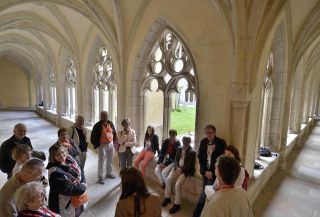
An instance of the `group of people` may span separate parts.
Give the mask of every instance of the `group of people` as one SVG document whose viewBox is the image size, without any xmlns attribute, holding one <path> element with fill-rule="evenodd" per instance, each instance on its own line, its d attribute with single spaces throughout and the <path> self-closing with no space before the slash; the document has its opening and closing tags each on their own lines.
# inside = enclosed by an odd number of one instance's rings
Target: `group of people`
<svg viewBox="0 0 320 217">
<path fill-rule="evenodd" d="M 177 137 L 177 132 L 174 128 L 169 131 L 169 138 L 165 139 L 160 150 L 159 145 L 159 138 L 152 126 L 148 126 L 144 135 L 143 148 L 133 162 L 134 150 L 137 145 L 136 132 L 130 127 L 130 120 L 127 118 L 122 121 L 122 129 L 117 132 L 113 123 L 108 119 L 108 112 L 104 111 L 100 115 L 100 121 L 94 125 L 91 134 L 90 141 L 98 153 L 98 164 L 97 183 L 103 185 L 105 181 L 104 178 L 115 178 L 112 166 L 113 152 L 115 148 L 118 153 L 122 191 L 115 213 L 115 217 L 128 216 L 161 216 L 161 208 L 171 204 L 171 196 L 173 186 L 175 191 L 175 198 L 168 213 L 173 214 L 179 211 L 181 207 L 181 189 L 184 181 L 195 174 L 196 157 L 198 157 L 203 182 L 202 191 L 192 217 L 223 216 L 252 216 L 250 203 L 245 192 L 248 185 L 249 176 L 242 166 L 238 150 L 235 146 L 231 145 L 226 146 L 226 142 L 216 136 L 216 129 L 212 124 L 205 127 L 206 137 L 201 140 L 198 153 L 191 147 L 191 137 L 183 136 L 181 143 Z M 49 148 L 49 157 L 46 169 L 42 159 L 38 159 L 34 152 L 30 139 L 26 135 L 26 126 L 18 123 L 14 128 L 14 135 L 2 144 L 0 150 L 0 170 L 7 174 L 8 180 L 0 191 L 0 213 L 6 216 L 80 216 L 84 209 L 84 204 L 75 207 L 72 202 L 73 198 L 85 194 L 87 186 L 84 173 L 88 143 L 87 133 L 84 127 L 84 116 L 77 116 L 75 124 L 68 128 L 59 129 L 57 142 Z M 165 196 L 161 203 L 159 196 L 148 191 L 144 179 L 149 162 L 154 158 L 158 154 L 157 164 L 154 171 L 164 192 Z M 47 209 L 45 205 L 47 200 L 45 188 L 50 187 Z M 103 169 L 105 164 L 106 170 L 105 175 Z"/>
<path fill-rule="evenodd" d="M 2 187 L 0 191 L 0 212 L 1 216 L 16 217 L 14 216 L 25 217 L 36 216 L 53 217 L 57 216 L 68 217 L 75 217 L 80 216 L 84 209 L 84 204 L 75 206 L 73 201 L 85 193 L 87 186 L 83 171 L 88 143 L 86 137 L 86 132 L 83 126 L 84 120 L 82 116 L 77 116 L 75 124 L 70 129 L 62 128 L 58 130 L 58 141 L 49 148 L 48 164 L 45 167 L 45 154 L 34 150 L 30 139 L 26 136 L 27 128 L 24 124 L 20 123 L 14 126 L 13 136 L 1 144 L 0 150 L 0 168 L 2 172 L 7 174 L 7 181 Z M 47 198 L 46 187 L 50 185 L 49 197 Z M 69 138 L 71 134 L 73 139 Z"/>
</svg>

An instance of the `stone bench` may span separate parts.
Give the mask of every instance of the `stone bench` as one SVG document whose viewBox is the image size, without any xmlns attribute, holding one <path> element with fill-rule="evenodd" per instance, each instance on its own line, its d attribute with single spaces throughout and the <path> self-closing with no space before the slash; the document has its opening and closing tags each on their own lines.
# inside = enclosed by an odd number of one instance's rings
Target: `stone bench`
<svg viewBox="0 0 320 217">
<path fill-rule="evenodd" d="M 192 177 L 188 177 L 185 181 L 182 186 L 182 197 L 188 200 L 193 203 L 195 203 L 198 201 L 200 193 L 202 189 L 202 178 L 199 176 L 196 175 Z M 154 172 L 158 158 L 156 156 L 154 159 L 150 161 L 146 171 L 145 177 L 146 177 L 156 182 L 157 183 L 159 183 L 159 181 L 157 177 Z M 137 152 L 134 157 L 134 159 L 138 154 Z M 173 190 L 174 192 L 174 188 L 173 186 Z M 161 185 L 159 184 L 158 184 L 159 186 Z"/>
</svg>

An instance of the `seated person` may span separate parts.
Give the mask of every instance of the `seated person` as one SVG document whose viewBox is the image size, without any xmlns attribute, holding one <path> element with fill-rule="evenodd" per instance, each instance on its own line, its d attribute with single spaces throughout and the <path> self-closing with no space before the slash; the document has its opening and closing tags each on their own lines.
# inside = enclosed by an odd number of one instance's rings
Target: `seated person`
<svg viewBox="0 0 320 217">
<path fill-rule="evenodd" d="M 115 217 L 129 217 L 136 216 L 145 217 L 149 216 L 156 217 L 161 217 L 161 210 L 160 199 L 158 195 L 150 193 L 147 188 L 144 181 L 143 177 L 140 171 L 133 167 L 122 170 L 120 173 L 121 178 L 122 190 L 119 200 L 117 204 L 115 213 Z"/>
<path fill-rule="evenodd" d="M 142 160 L 141 167 L 141 172 L 144 177 L 146 170 L 146 169 L 149 162 L 150 161 L 154 158 L 156 152 L 157 152 L 159 156 L 160 151 L 159 148 L 159 139 L 157 135 L 155 133 L 154 127 L 150 125 L 147 128 L 144 139 L 144 148 L 137 157 L 134 162 L 134 167 L 139 168 L 140 163 Z"/>
<path fill-rule="evenodd" d="M 234 158 L 239 162 L 241 170 L 240 171 L 239 175 L 236 180 L 234 186 L 234 187 L 238 187 L 241 188 L 241 187 L 245 190 L 247 190 L 248 186 L 249 176 L 248 172 L 245 170 L 241 162 L 241 160 L 239 152 L 236 146 L 232 145 L 227 145 L 225 149 L 224 155 Z"/>
<path fill-rule="evenodd" d="M 240 165 L 238 161 L 234 158 L 223 155 L 217 159 L 217 163 L 215 171 L 216 178 L 219 179 L 217 187 L 211 199 L 206 203 L 204 208 L 201 214 L 201 217 L 222 217 L 220 216 L 229 217 L 251 217 L 253 216 L 250 202 L 247 196 L 245 191 L 241 188 L 234 188 L 234 185 L 239 175 L 240 171 Z"/>
<path fill-rule="evenodd" d="M 12 159 L 16 161 L 16 163 L 12 171 L 12 172 L 13 177 L 16 173 L 20 171 L 24 163 L 31 158 L 32 154 L 32 149 L 30 146 L 23 144 L 17 144 L 15 148 L 13 149 L 12 154 Z"/>
<path fill-rule="evenodd" d="M 45 205 L 45 198 L 44 189 L 43 185 L 37 182 L 31 182 L 21 186 L 15 193 L 17 208 L 20 210 L 18 214 L 18 217 L 42 216 L 45 217 L 59 217 L 61 216 L 57 214 L 44 207 Z"/>
<path fill-rule="evenodd" d="M 159 180 L 160 184 L 164 189 L 165 187 L 165 183 L 168 176 L 170 172 L 173 167 L 174 163 L 173 164 L 176 155 L 177 149 L 180 145 L 180 141 L 176 139 L 177 133 L 178 132 L 174 129 L 170 129 L 169 132 L 169 138 L 168 138 L 163 142 L 158 160 L 157 165 L 155 169 L 155 173 Z"/>
<path fill-rule="evenodd" d="M 234 184 L 234 187 L 237 188 L 241 188 L 241 187 L 245 190 L 247 190 L 249 178 L 249 174 L 248 173 L 243 167 L 241 163 L 241 160 L 238 149 L 233 145 L 229 145 L 225 147 L 224 155 L 234 158 L 240 163 L 240 167 L 241 169 L 239 175 L 236 180 Z M 216 179 L 214 184 L 213 186 L 207 185 L 205 189 L 205 194 L 206 192 L 207 199 L 211 199 L 210 198 L 214 192 L 215 189 L 217 188 L 219 179 Z"/>
<path fill-rule="evenodd" d="M 176 179 L 175 190 L 175 199 L 174 204 L 169 211 L 170 214 L 176 213 L 180 209 L 181 199 L 181 187 L 185 180 L 189 176 L 193 176 L 195 172 L 195 163 L 196 153 L 190 145 L 191 141 L 191 137 L 183 137 L 182 140 L 183 146 L 178 148 L 176 156 L 174 163 L 174 166 L 171 171 L 168 177 L 166 182 L 165 193 L 165 197 L 163 203 L 162 201 L 162 206 L 167 206 L 171 202 L 171 198 L 170 200 L 172 185 Z"/>
</svg>

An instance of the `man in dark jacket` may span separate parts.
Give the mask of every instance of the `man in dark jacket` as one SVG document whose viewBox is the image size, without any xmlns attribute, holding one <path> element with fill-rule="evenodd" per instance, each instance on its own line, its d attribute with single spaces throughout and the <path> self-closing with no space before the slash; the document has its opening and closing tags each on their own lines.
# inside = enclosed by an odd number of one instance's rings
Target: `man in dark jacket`
<svg viewBox="0 0 320 217">
<path fill-rule="evenodd" d="M 104 111 L 103 110 L 100 114 L 100 118 L 101 120 L 94 125 L 91 133 L 91 137 L 90 140 L 96 150 L 98 148 L 98 183 L 103 185 L 104 184 L 102 175 L 103 173 L 103 167 L 105 156 L 105 154 L 107 158 L 106 163 L 106 178 L 115 178 L 114 174 L 112 172 L 113 145 L 113 141 L 117 141 L 117 135 L 116 130 L 113 123 L 109 120 L 108 119 L 108 112 Z"/>
<path fill-rule="evenodd" d="M 155 173 L 159 180 L 162 187 L 163 188 L 165 188 L 165 182 L 170 172 L 174 165 L 174 162 L 177 150 L 180 145 L 180 141 L 176 138 L 178 132 L 174 129 L 170 129 L 169 132 L 169 138 L 168 138 L 163 142 L 160 153 L 155 170 Z"/>
<path fill-rule="evenodd" d="M 25 124 L 20 123 L 14 126 L 14 135 L 10 138 L 4 142 L 2 144 L 0 148 L 0 168 L 2 172 L 7 174 L 7 178 L 9 179 L 12 175 L 12 171 L 15 165 L 15 161 L 12 158 L 12 152 L 14 148 L 15 148 L 17 144 L 24 144 L 30 146 L 32 150 L 31 140 L 27 137 L 26 138 L 26 133 L 27 129 Z"/>
<path fill-rule="evenodd" d="M 174 163 L 174 166 L 171 171 L 168 177 L 166 182 L 165 193 L 165 197 L 163 203 L 162 201 L 162 206 L 165 206 L 171 202 L 170 198 L 172 186 L 175 180 L 177 180 L 175 186 L 175 198 L 174 205 L 170 208 L 169 213 L 171 214 L 175 213 L 180 209 L 181 199 L 181 187 L 185 180 L 189 176 L 193 176 L 195 172 L 195 163 L 196 153 L 190 145 L 191 141 L 191 137 L 183 137 L 182 140 L 183 146 L 178 148 L 176 156 Z"/>
<path fill-rule="evenodd" d="M 201 140 L 198 153 L 198 157 L 200 166 L 200 173 L 203 178 L 203 190 L 201 194 L 193 214 L 193 217 L 200 217 L 203 208 L 205 204 L 206 197 L 204 191 L 205 185 L 213 185 L 216 178 L 215 173 L 215 166 L 217 159 L 220 155 L 224 154 L 224 150 L 226 146 L 226 142 L 222 139 L 216 136 L 216 130 L 215 126 L 211 125 L 207 125 L 205 128 L 206 137 Z"/>
</svg>

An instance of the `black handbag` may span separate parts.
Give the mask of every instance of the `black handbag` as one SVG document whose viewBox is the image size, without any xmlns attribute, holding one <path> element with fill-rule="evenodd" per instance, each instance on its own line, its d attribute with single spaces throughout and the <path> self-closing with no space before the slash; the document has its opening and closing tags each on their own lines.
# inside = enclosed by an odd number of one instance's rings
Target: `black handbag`
<svg viewBox="0 0 320 217">
<path fill-rule="evenodd" d="M 272 155 L 271 151 L 266 147 L 260 147 L 260 156 L 267 157 L 271 157 Z"/>
</svg>

